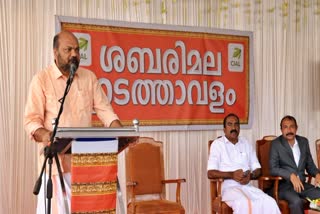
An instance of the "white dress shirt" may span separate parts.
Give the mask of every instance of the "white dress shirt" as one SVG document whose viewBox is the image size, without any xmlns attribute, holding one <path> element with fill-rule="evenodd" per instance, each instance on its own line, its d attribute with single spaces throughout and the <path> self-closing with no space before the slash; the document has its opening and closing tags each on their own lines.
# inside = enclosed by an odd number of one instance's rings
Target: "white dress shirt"
<svg viewBox="0 0 320 214">
<path fill-rule="evenodd" d="M 295 138 L 295 142 L 294 144 L 291 148 L 293 153 L 294 159 L 297 166 L 298 168 L 300 157 L 300 149 L 297 141 Z"/>
</svg>

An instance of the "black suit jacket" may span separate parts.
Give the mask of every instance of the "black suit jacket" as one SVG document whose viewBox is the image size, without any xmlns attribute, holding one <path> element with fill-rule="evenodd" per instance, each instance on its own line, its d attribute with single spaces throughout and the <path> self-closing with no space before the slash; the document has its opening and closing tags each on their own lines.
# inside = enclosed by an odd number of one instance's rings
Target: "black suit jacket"
<svg viewBox="0 0 320 214">
<path fill-rule="evenodd" d="M 289 185 L 292 186 L 290 181 L 290 177 L 291 173 L 297 174 L 304 183 L 306 179 L 305 175 L 305 171 L 314 177 L 319 171 L 314 163 L 310 152 L 309 143 L 307 138 L 300 136 L 296 135 L 296 139 L 298 143 L 300 150 L 300 158 L 298 166 L 296 165 L 291 147 L 285 138 L 281 135 L 272 141 L 269 155 L 270 157 L 269 162 L 270 170 L 270 174 L 274 176 L 280 176 L 284 178 L 279 184 L 279 188 L 284 187 Z"/>
</svg>

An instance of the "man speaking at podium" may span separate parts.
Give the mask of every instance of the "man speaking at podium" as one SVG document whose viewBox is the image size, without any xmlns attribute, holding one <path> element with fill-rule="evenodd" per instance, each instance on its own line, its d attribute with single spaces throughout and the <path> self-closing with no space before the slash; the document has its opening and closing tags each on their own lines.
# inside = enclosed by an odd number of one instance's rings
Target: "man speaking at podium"
<svg viewBox="0 0 320 214">
<path fill-rule="evenodd" d="M 114 112 L 112 107 L 93 72 L 82 68 L 78 68 L 80 57 L 78 39 L 70 32 L 66 31 L 62 31 L 55 36 L 53 41 L 54 63 L 34 76 L 31 83 L 25 109 L 24 121 L 25 129 L 30 138 L 43 147 L 49 144 L 53 128 L 52 124 L 52 120 L 57 117 L 61 104 L 59 100 L 63 97 L 69 75 L 73 75 L 73 80 L 68 94 L 65 99 L 61 116 L 59 122 L 59 127 L 91 127 L 92 111 L 94 110 L 99 118 L 103 123 L 105 127 L 120 127 L 122 126 L 117 115 Z M 56 163 L 52 165 L 53 194 L 52 201 L 52 213 L 64 213 L 64 206 L 62 193 Z M 70 209 L 71 189 L 71 154 L 60 154 L 59 158 L 66 188 L 69 209 Z M 42 183 L 38 199 L 37 213 L 45 213 L 45 196 L 43 192 L 46 183 Z M 72 71 L 72 66 L 76 68 Z M 43 161 L 43 154 L 41 156 Z"/>
</svg>

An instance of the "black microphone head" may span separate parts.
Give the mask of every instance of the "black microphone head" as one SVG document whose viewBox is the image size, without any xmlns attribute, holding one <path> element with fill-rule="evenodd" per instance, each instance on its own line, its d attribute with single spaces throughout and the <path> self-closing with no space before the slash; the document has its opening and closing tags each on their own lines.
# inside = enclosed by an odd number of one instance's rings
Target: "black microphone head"
<svg viewBox="0 0 320 214">
<path fill-rule="evenodd" d="M 73 57 L 71 60 L 70 71 L 70 75 L 72 75 L 73 76 L 78 68 L 79 64 L 79 63 L 76 57 Z"/>
</svg>

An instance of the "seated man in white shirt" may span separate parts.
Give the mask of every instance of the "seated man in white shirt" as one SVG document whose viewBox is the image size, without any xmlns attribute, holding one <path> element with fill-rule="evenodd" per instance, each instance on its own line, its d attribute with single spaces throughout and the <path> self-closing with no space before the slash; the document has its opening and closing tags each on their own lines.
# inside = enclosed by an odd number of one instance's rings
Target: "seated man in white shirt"
<svg viewBox="0 0 320 214">
<path fill-rule="evenodd" d="M 269 214 L 276 213 L 280 213 L 280 211 L 275 200 L 259 189 L 250 184 L 250 178 L 257 178 L 261 172 L 261 166 L 257 159 L 256 154 L 251 144 L 244 137 L 239 137 L 240 127 L 239 117 L 232 113 L 225 117 L 223 123 L 225 136 L 217 139 L 211 144 L 208 165 L 208 178 L 223 178 L 225 179 L 222 185 L 222 200 L 230 206 L 235 214 L 246 213 L 264 213 Z"/>
</svg>

